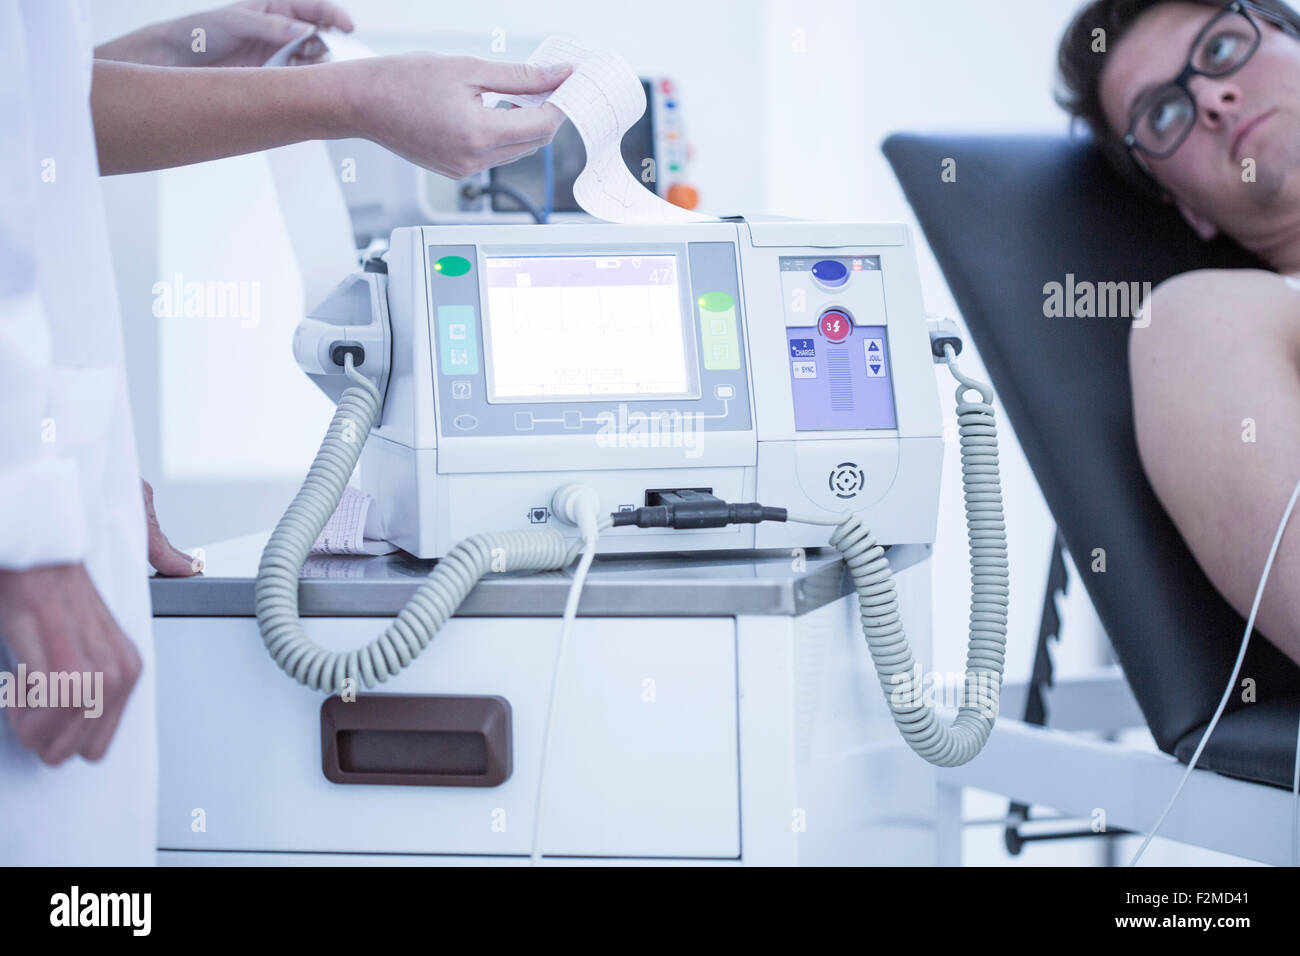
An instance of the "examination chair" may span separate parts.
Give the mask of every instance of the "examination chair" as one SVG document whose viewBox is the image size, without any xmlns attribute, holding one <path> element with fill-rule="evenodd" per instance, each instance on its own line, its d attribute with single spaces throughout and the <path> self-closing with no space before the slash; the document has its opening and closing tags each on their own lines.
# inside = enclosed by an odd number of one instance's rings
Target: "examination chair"
<svg viewBox="0 0 1300 956">
<path fill-rule="evenodd" d="M 1075 281 L 1157 283 L 1178 273 L 1201 268 L 1261 267 L 1259 262 L 1227 240 L 1207 245 L 1196 238 L 1172 208 L 1136 194 L 1120 180 L 1087 138 L 897 134 L 882 145 L 929 242 L 996 390 L 998 403 L 1014 429 L 1103 626 L 1158 748 L 1188 763 L 1224 691 L 1246 624 L 1212 587 L 1154 494 L 1139 462 L 1126 354 L 1132 322 L 1114 318 L 1046 318 L 1044 284 Z M 1243 703 L 1240 686 L 1197 763 L 1198 768 L 1255 783 L 1291 788 L 1300 704 L 1300 669 L 1256 632 L 1238 680 L 1254 680 L 1256 701 Z M 1027 724 L 1053 725 L 1040 694 L 1051 680 L 1046 638 L 1055 612 L 1051 604 L 1061 576 L 1051 575 L 1037 660 L 1024 715 Z M 1132 809 L 1130 827 L 1146 830 L 1168 798 L 1160 784 L 1182 774 L 1154 773 L 1138 772 L 1132 785 L 1149 788 L 1157 805 Z M 1246 841 L 1219 847 L 1245 855 L 1265 841 Z M 1095 549 L 1104 549 L 1105 572 L 1092 571 Z M 955 160 L 955 182 L 941 175 L 948 159 Z M 1268 588 L 1296 586 L 1271 575 Z M 994 790 L 1012 797 L 1032 798 L 1033 794 Z M 1289 844 L 1289 829 L 1271 836 Z"/>
</svg>

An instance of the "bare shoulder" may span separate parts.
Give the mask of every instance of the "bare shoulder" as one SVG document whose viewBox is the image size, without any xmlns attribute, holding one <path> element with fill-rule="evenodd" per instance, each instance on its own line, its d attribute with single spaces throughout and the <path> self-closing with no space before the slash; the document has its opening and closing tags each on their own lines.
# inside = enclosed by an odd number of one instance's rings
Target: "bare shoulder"
<svg viewBox="0 0 1300 956">
<path fill-rule="evenodd" d="M 1149 309 L 1130 332 L 1129 367 L 1136 434 L 1143 463 L 1163 500 L 1172 490 L 1203 479 L 1210 464 L 1197 461 L 1207 433 L 1236 436 L 1245 407 L 1263 408 L 1300 366 L 1300 281 L 1262 270 L 1205 270 L 1179 275 L 1161 284 L 1151 293 Z"/>
<path fill-rule="evenodd" d="M 1242 269 L 1238 270 L 1199 270 L 1178 275 L 1163 282 L 1154 289 L 1141 321 L 1136 323 L 1130 338 L 1130 361 L 1136 365 L 1149 363 L 1158 354 L 1181 345 L 1203 345 L 1212 340 L 1218 341 L 1226 348 L 1249 350 L 1250 344 L 1276 344 L 1275 333 L 1287 334 L 1292 342 L 1300 342 L 1300 279 L 1290 278 L 1266 270 Z"/>
<path fill-rule="evenodd" d="M 1155 294 L 1169 296 L 1197 295 L 1214 292 L 1247 289 L 1257 289 L 1264 291 L 1274 287 L 1286 287 L 1286 279 L 1273 271 L 1254 269 L 1203 269 L 1183 273 L 1169 278 L 1156 287 Z"/>
</svg>

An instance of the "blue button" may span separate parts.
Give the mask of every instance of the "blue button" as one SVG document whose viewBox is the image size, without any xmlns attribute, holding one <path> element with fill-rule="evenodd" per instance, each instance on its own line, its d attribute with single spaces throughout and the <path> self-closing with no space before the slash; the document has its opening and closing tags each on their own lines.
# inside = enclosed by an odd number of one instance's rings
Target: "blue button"
<svg viewBox="0 0 1300 956">
<path fill-rule="evenodd" d="M 479 371 L 477 348 L 478 336 L 476 310 L 469 305 L 445 305 L 437 307 L 439 350 L 441 373 L 447 375 L 476 375 Z"/>
<path fill-rule="evenodd" d="M 815 357 L 815 340 L 811 339 L 789 339 L 791 358 L 811 358 Z"/>
<path fill-rule="evenodd" d="M 812 275 L 821 285 L 831 288 L 836 288 L 843 285 L 848 279 L 848 270 L 844 264 L 835 260 L 821 260 L 812 267 Z"/>
</svg>

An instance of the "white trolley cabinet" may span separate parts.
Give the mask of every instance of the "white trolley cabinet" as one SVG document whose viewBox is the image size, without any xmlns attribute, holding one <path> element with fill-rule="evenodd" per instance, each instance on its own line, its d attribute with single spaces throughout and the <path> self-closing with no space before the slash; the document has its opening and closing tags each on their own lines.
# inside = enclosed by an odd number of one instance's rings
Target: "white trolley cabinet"
<svg viewBox="0 0 1300 956">
<path fill-rule="evenodd" d="M 857 621 L 857 606 L 835 551 L 600 557 L 591 571 L 563 670 L 547 776 L 542 851 L 546 863 L 929 864 L 938 861 L 935 770 L 909 751 L 892 724 Z M 263 538 L 255 537 L 212 547 L 200 578 L 152 580 L 158 671 L 161 774 L 159 852 L 163 864 L 336 863 L 527 864 L 534 834 L 543 727 L 569 574 L 487 578 L 409 668 L 350 703 L 326 699 L 286 678 L 266 654 L 253 613 L 253 580 Z M 400 553 L 386 557 L 313 557 L 304 568 L 300 601 L 308 634 L 335 650 L 358 646 L 382 630 L 432 565 Z M 929 547 L 912 544 L 890 551 L 909 635 L 922 667 L 929 664 Z"/>
</svg>

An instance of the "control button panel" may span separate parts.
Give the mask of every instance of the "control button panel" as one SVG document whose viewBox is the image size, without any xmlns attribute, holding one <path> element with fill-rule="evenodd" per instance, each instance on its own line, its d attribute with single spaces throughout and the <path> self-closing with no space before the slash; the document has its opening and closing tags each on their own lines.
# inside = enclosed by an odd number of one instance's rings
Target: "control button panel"
<svg viewBox="0 0 1300 956">
<path fill-rule="evenodd" d="M 793 357 L 790 364 L 796 431 L 884 429 L 897 427 L 886 347 L 886 329 L 881 326 L 851 326 L 846 330 L 836 329 L 836 339 L 822 334 L 822 327 L 786 329 L 789 352 Z"/>
<path fill-rule="evenodd" d="M 700 295 L 697 301 L 702 343 L 702 363 L 705 370 L 738 370 L 740 366 L 740 357 L 735 299 L 728 293 L 720 291 L 711 291 Z"/>
<path fill-rule="evenodd" d="M 879 255 L 820 257 L 784 256 L 779 261 L 784 302 L 785 344 L 790 376 L 796 431 L 835 431 L 897 428 L 897 421 L 890 371 L 883 279 Z M 831 475 L 828 488 L 836 497 L 862 483 L 847 473 Z"/>
<path fill-rule="evenodd" d="M 846 310 L 857 325 L 886 325 L 882 271 L 878 254 L 817 259 L 813 257 L 783 256 L 779 259 L 786 326 L 812 325 L 827 309 Z"/>
<path fill-rule="evenodd" d="M 452 376 L 459 375 L 478 375 L 479 369 L 477 316 L 473 305 L 439 305 L 437 309 L 437 319 L 441 374 Z"/>
</svg>

